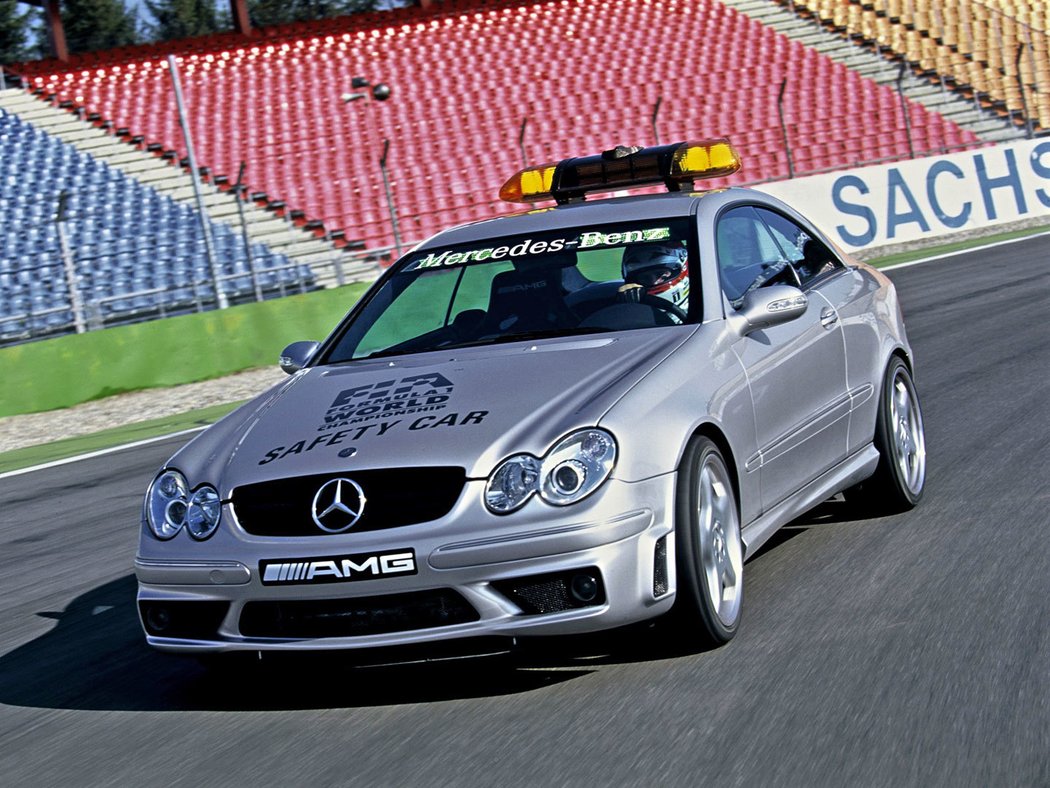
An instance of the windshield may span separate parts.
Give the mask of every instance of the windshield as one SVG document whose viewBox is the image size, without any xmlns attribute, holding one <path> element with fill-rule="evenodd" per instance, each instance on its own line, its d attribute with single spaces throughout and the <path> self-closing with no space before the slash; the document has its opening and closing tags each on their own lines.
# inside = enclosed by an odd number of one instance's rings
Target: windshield
<svg viewBox="0 0 1050 788">
<path fill-rule="evenodd" d="M 404 259 L 346 329 L 326 360 L 330 362 L 557 336 L 673 326 L 685 322 L 691 300 L 700 294 L 690 291 L 687 219 L 666 219 L 591 228 L 578 228 L 419 251 Z"/>
</svg>

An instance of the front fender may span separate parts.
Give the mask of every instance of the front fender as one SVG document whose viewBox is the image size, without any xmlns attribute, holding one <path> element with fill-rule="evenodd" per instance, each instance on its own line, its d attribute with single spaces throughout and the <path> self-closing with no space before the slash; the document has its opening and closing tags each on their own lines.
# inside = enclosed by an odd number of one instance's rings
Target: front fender
<svg viewBox="0 0 1050 788">
<path fill-rule="evenodd" d="M 635 384 L 601 419 L 599 425 L 613 433 L 618 441 L 620 451 L 614 476 L 624 481 L 635 482 L 677 470 L 689 439 L 706 424 L 720 431 L 737 461 L 758 451 L 753 406 L 744 370 L 731 345 L 736 337 L 723 320 L 704 325 L 677 351 Z M 742 515 L 746 521 L 759 513 L 758 476 L 752 482 L 741 469 L 737 469 L 740 478 Z"/>
</svg>

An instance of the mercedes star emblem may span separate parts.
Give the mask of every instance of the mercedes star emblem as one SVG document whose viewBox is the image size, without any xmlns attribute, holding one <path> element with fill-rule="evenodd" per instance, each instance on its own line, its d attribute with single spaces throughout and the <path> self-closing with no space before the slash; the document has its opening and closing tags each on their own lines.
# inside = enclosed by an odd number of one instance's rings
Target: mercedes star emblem
<svg viewBox="0 0 1050 788">
<path fill-rule="evenodd" d="M 330 533 L 341 533 L 351 528 L 362 516 L 366 502 L 366 498 L 362 489 L 355 481 L 345 478 L 336 478 L 325 482 L 318 490 L 314 497 L 312 505 L 312 516 L 315 523 L 321 530 Z"/>
</svg>

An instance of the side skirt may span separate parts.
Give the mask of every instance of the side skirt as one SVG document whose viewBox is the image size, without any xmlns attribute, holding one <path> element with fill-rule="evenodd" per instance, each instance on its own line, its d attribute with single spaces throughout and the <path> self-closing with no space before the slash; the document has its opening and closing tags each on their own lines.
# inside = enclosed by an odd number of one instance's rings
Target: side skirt
<svg viewBox="0 0 1050 788">
<path fill-rule="evenodd" d="M 820 476 L 797 493 L 776 506 L 742 529 L 741 536 L 744 546 L 744 559 L 748 559 L 781 527 L 838 492 L 860 482 L 874 473 L 880 456 L 874 445 L 869 444 Z"/>
</svg>

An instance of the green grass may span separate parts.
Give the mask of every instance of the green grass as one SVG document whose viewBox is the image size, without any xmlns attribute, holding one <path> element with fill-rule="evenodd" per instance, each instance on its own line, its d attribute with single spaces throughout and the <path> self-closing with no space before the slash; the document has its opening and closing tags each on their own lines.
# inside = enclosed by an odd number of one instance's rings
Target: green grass
<svg viewBox="0 0 1050 788">
<path fill-rule="evenodd" d="M 181 431 L 213 423 L 242 403 L 237 402 L 216 405 L 182 414 L 134 423 L 90 434 L 0 453 L 0 473 L 42 464 L 95 451 Z"/>
<path fill-rule="evenodd" d="M 179 415 L 140 422 L 79 437 L 0 453 L 0 473 L 72 457 L 77 455 L 176 432 L 213 423 L 240 404 L 239 402 L 208 407 Z M 978 247 L 991 243 L 1025 237 L 1048 231 L 1050 227 L 1043 226 L 1025 229 L 876 258 L 869 263 L 881 267 Z"/>
<path fill-rule="evenodd" d="M 0 348 L 0 417 L 64 408 L 119 393 L 213 379 L 244 370 L 273 365 L 281 349 L 294 340 L 324 338 L 362 294 L 364 282 L 257 303 L 74 334 Z"/>
</svg>

